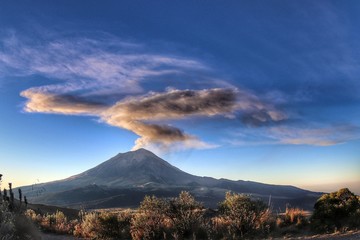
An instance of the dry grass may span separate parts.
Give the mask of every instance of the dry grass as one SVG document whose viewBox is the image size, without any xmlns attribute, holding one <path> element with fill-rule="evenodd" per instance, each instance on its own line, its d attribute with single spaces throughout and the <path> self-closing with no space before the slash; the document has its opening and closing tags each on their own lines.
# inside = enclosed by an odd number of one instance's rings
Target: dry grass
<svg viewBox="0 0 360 240">
<path fill-rule="evenodd" d="M 277 227 L 284 227 L 292 225 L 294 225 L 298 227 L 302 227 L 308 224 L 309 222 L 308 217 L 309 219 L 309 212 L 303 210 L 298 208 L 286 208 L 286 210 L 284 214 L 280 214 L 277 219 L 276 221 Z"/>
</svg>

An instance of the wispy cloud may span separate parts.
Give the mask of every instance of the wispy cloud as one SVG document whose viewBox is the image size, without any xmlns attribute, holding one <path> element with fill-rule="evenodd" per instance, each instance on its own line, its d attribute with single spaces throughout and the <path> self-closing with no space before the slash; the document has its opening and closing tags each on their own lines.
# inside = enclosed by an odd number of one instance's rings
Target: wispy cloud
<svg viewBox="0 0 360 240">
<path fill-rule="evenodd" d="M 339 125 L 323 127 L 314 128 L 284 127 L 274 127 L 269 129 L 269 133 L 274 138 L 278 139 L 279 143 L 285 144 L 306 145 L 327 146 L 339 144 L 347 142 L 353 140 L 358 139 L 359 128 L 355 126 L 346 124 L 347 125 Z"/>
<path fill-rule="evenodd" d="M 275 144 L 298 145 L 328 146 L 345 143 L 350 141 L 359 139 L 360 128 L 356 126 L 348 124 L 320 126 L 309 126 L 274 126 L 267 128 L 263 128 L 249 131 L 249 129 L 243 129 L 232 134 L 233 138 L 230 140 L 226 140 L 226 142 L 235 145 L 241 145 L 245 146 L 250 145 L 268 145 Z"/>
<path fill-rule="evenodd" d="M 205 70 L 205 65 L 197 60 L 171 55 L 150 53 L 150 51 L 139 44 L 132 44 L 119 40 L 110 39 L 100 40 L 82 38 L 78 39 L 60 39 L 50 42 L 34 44 L 25 44 L 19 39 L 13 35 L 2 41 L 3 49 L 0 53 L 0 62 L 3 66 L 0 70 L 0 75 L 5 75 L 10 74 L 15 75 L 42 75 L 52 79 L 62 80 L 66 83 L 58 85 L 50 85 L 41 87 L 41 91 L 57 92 L 66 93 L 70 91 L 87 91 L 88 94 L 100 94 L 100 92 L 107 94 L 111 92 L 131 94 L 132 93 L 138 93 L 143 91 L 140 82 L 156 77 L 165 76 L 176 73 L 186 74 L 188 72 Z"/>
</svg>

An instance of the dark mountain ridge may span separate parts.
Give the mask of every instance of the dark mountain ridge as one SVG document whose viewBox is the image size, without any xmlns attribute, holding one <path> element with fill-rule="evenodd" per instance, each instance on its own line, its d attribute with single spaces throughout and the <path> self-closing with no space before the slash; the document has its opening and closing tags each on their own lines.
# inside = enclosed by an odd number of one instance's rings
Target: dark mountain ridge
<svg viewBox="0 0 360 240">
<path fill-rule="evenodd" d="M 241 180 L 237 181 L 233 181 L 225 179 L 217 179 L 209 177 L 201 177 L 189 174 L 173 166 L 146 149 L 139 149 L 139 150 L 121 153 L 91 169 L 77 175 L 61 180 L 29 186 L 21 187 L 24 193 L 30 201 L 38 203 L 49 204 L 64 206 L 96 208 L 111 207 L 136 207 L 145 195 L 155 195 L 161 197 L 171 197 L 175 196 L 182 190 L 190 191 L 198 200 L 203 202 L 206 206 L 215 207 L 217 203 L 223 199 L 226 191 L 231 191 L 248 194 L 266 201 L 271 197 L 273 206 L 277 208 L 284 208 L 286 204 L 290 204 L 307 209 L 311 208 L 321 193 L 315 193 L 292 186 L 273 185 Z"/>
</svg>

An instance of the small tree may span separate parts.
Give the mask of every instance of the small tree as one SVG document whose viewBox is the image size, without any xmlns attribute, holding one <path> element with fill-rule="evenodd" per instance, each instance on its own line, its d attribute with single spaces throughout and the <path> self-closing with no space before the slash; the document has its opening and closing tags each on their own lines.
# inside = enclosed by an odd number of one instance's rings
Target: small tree
<svg viewBox="0 0 360 240">
<path fill-rule="evenodd" d="M 19 188 L 18 190 L 19 196 L 20 206 L 22 202 L 22 190 Z"/>
<path fill-rule="evenodd" d="M 12 183 L 8 183 L 9 187 L 10 201 L 9 207 L 11 211 L 12 210 L 14 209 L 14 194 L 12 188 Z"/>
<path fill-rule="evenodd" d="M 4 196 L 3 197 L 4 201 L 9 201 L 10 200 L 8 196 L 7 195 L 7 190 L 8 189 L 4 188 L 3 193 Z"/>
<path fill-rule="evenodd" d="M 2 192 L 1 188 L 2 176 L 4 175 L 0 174 L 0 204 L 2 201 Z"/>
</svg>

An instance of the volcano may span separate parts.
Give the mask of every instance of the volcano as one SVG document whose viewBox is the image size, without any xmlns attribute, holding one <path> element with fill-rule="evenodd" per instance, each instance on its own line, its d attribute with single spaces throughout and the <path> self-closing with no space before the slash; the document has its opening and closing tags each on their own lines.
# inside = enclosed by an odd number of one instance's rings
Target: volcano
<svg viewBox="0 0 360 240">
<path fill-rule="evenodd" d="M 223 200 L 227 191 L 248 194 L 253 197 L 261 199 L 267 202 L 271 199 L 270 204 L 277 209 L 284 209 L 287 204 L 305 209 L 312 209 L 316 199 L 322 194 L 309 191 L 292 186 L 274 185 L 242 180 L 236 181 L 191 175 L 175 167 L 146 149 L 141 149 L 119 154 L 93 168 L 81 173 L 62 180 L 38 184 L 34 186 L 20 187 L 31 202 L 53 205 L 80 208 L 137 207 L 145 195 L 154 195 L 160 197 L 174 197 L 182 191 L 188 191 L 192 194 L 207 207 L 216 207 L 219 202 Z"/>
</svg>

